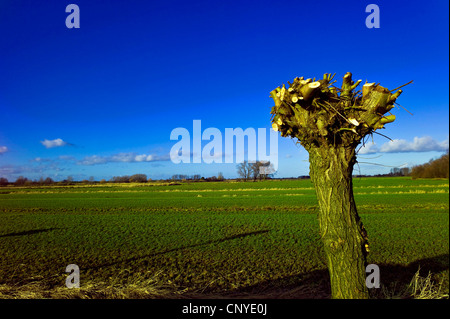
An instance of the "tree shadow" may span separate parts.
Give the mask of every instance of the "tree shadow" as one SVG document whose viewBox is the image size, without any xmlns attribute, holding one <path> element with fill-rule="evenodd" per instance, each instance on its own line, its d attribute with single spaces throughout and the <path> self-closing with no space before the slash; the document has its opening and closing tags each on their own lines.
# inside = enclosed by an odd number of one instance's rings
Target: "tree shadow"
<svg viewBox="0 0 450 319">
<path fill-rule="evenodd" d="M 431 273 L 433 280 L 439 281 L 436 275 L 444 271 L 449 271 L 449 254 L 443 254 L 429 258 L 426 258 L 414 261 L 405 266 L 400 264 L 379 264 L 380 272 L 380 282 L 391 296 L 395 298 L 404 293 L 415 277 L 416 274 L 425 279 Z M 382 295 L 378 289 L 375 289 L 373 295 L 376 297 Z M 448 289 L 448 287 L 442 287 Z M 448 286 L 448 279 L 447 284 Z"/>
<path fill-rule="evenodd" d="M 284 277 L 278 279 L 262 281 L 257 284 L 225 291 L 209 290 L 203 290 L 197 293 L 193 292 L 185 295 L 180 295 L 176 298 L 207 299 L 325 299 L 331 299 L 330 280 L 328 270 L 325 268 L 312 271 Z M 403 289 L 409 285 L 419 269 L 422 277 L 427 276 L 429 272 L 436 275 L 449 269 L 449 254 L 444 254 L 429 258 L 425 258 L 414 261 L 408 264 L 377 264 L 380 269 L 380 281 L 382 286 L 390 289 L 393 285 L 396 291 Z M 233 235 L 219 239 L 168 249 L 161 251 L 144 255 L 128 258 L 113 262 L 83 267 L 83 269 L 98 270 L 102 268 L 135 262 L 177 251 L 221 243 L 230 240 L 252 236 L 261 235 L 269 232 L 269 230 L 261 230 Z M 371 298 L 386 298 L 383 294 L 380 289 L 370 289 Z"/>
<path fill-rule="evenodd" d="M 133 257 L 119 261 L 97 265 L 89 267 L 82 267 L 86 269 L 96 270 L 105 267 L 115 266 L 114 265 L 133 262 L 173 252 L 187 249 L 221 243 L 230 240 L 252 236 L 264 234 L 269 232 L 269 230 L 258 230 L 260 231 L 246 232 L 248 233 L 237 234 L 216 240 L 207 241 L 202 243 L 195 244 L 178 247 L 162 251 L 144 255 L 138 256 Z"/>
<path fill-rule="evenodd" d="M 222 298 L 263 299 L 331 299 L 330 279 L 327 268 L 297 275 L 289 276 L 274 280 L 263 281 L 255 285 L 242 288 L 238 288 L 232 291 L 220 294 Z M 379 264 L 381 285 L 390 291 L 391 297 L 395 297 L 395 294 L 405 290 L 408 286 L 416 273 L 420 270 L 420 276 L 425 277 L 430 273 L 435 275 L 444 271 L 449 270 L 449 254 L 445 254 L 429 258 L 417 260 L 406 265 L 396 264 Z M 383 295 L 379 289 L 371 288 L 370 294 L 376 298 L 383 298 L 390 297 Z M 215 298 L 218 296 L 213 294 L 208 297 L 207 295 L 197 296 L 200 298 Z"/>
<path fill-rule="evenodd" d="M 286 276 L 278 279 L 263 281 L 254 285 L 236 289 L 224 293 L 223 298 L 254 299 L 329 299 L 331 296 L 329 274 L 327 269 L 321 269 L 296 275 Z M 205 298 L 209 296 L 201 296 Z"/>
<path fill-rule="evenodd" d="M 39 233 L 49 232 L 58 229 L 63 229 L 61 228 L 48 228 L 44 229 L 40 229 L 30 230 L 21 232 L 7 233 L 9 234 L 0 235 L 0 238 L 7 237 L 23 236 L 36 234 Z"/>
<path fill-rule="evenodd" d="M 408 282 L 412 279 L 416 272 L 420 269 L 420 275 L 427 275 L 429 272 L 434 273 L 438 273 L 449 269 L 449 254 L 442 254 L 434 257 L 417 260 L 408 264 L 407 266 L 387 264 L 381 264 L 379 265 L 381 277 L 382 280 L 386 281 L 403 281 L 408 280 Z"/>
</svg>

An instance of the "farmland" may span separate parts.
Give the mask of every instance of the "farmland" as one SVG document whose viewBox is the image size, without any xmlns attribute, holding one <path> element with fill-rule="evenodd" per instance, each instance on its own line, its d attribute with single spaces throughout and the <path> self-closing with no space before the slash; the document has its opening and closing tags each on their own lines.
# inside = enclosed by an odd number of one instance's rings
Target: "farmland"
<svg viewBox="0 0 450 319">
<path fill-rule="evenodd" d="M 153 183 L 139 184 L 103 184 L 74 186 L 22 187 L 0 187 L 0 296 L 9 297 L 21 291 L 44 291 L 48 293 L 27 296 L 52 296 L 50 292 L 65 289 L 65 267 L 71 263 L 80 267 L 81 288 L 86 297 L 111 297 L 106 291 L 126 289 L 125 297 L 175 298 L 183 296 L 261 296 L 269 298 L 327 298 L 329 294 L 325 261 L 318 231 L 317 213 L 318 207 L 313 186 L 310 180 L 270 180 L 257 182 L 209 182 L 166 184 Z M 434 281 L 440 282 L 448 295 L 449 243 L 449 180 L 430 179 L 384 178 L 354 178 L 354 192 L 358 211 L 369 234 L 370 246 L 368 262 L 379 265 L 382 285 L 394 293 L 404 288 L 418 270 L 425 276 L 430 272 Z"/>
</svg>

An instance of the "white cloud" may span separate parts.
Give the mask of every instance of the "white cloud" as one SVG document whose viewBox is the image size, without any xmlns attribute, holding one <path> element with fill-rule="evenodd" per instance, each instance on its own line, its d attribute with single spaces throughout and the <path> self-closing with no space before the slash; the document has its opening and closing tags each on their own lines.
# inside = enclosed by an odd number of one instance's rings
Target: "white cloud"
<svg viewBox="0 0 450 319">
<path fill-rule="evenodd" d="M 379 151 L 378 146 L 374 143 L 367 143 L 363 146 L 361 147 L 358 153 L 359 154 L 373 154 L 378 152 Z"/>
<path fill-rule="evenodd" d="M 0 154 L 6 153 L 8 150 L 9 149 L 5 146 L 0 146 Z"/>
<path fill-rule="evenodd" d="M 103 164 L 109 161 L 108 160 L 106 157 L 105 157 L 94 155 L 90 156 L 86 156 L 83 160 L 77 162 L 77 164 L 82 165 L 90 165 Z"/>
<path fill-rule="evenodd" d="M 32 160 L 30 161 L 32 162 L 36 162 L 40 163 L 45 162 L 50 162 L 53 160 L 46 158 L 37 157 Z"/>
<path fill-rule="evenodd" d="M 380 147 L 380 152 L 392 153 L 393 152 L 417 152 L 440 151 L 445 151 L 449 148 L 449 144 L 448 140 L 442 142 L 438 142 L 434 140 L 428 136 L 423 137 L 414 137 L 413 142 L 409 142 L 405 140 L 398 139 L 388 142 L 384 144 Z"/>
<path fill-rule="evenodd" d="M 385 143 L 379 147 L 374 143 L 369 143 L 360 149 L 359 154 L 387 153 L 419 152 L 441 151 L 443 152 L 449 149 L 449 141 L 448 139 L 444 141 L 440 142 L 435 141 L 434 139 L 428 136 L 422 137 L 414 137 L 413 141 L 411 142 L 401 139 L 395 139 L 391 141 Z"/>
<path fill-rule="evenodd" d="M 133 163 L 138 162 L 146 162 L 161 161 L 165 161 L 170 160 L 169 156 L 159 156 L 148 154 L 138 154 L 132 152 L 128 153 L 120 153 L 109 156 L 101 156 L 95 155 L 91 156 L 87 156 L 82 160 L 77 162 L 77 164 L 82 165 L 90 165 L 103 164 L 113 162 Z"/>
<path fill-rule="evenodd" d="M 135 157 L 135 161 L 139 162 L 143 162 L 148 161 L 146 162 L 152 161 L 153 157 L 154 156 L 150 155 L 143 154 L 141 155 L 136 155 Z"/>
<path fill-rule="evenodd" d="M 44 141 L 41 141 L 42 146 L 43 145 L 47 148 L 61 147 L 62 146 L 68 145 L 68 143 L 59 138 L 53 140 L 49 140 L 45 139 Z"/>
</svg>

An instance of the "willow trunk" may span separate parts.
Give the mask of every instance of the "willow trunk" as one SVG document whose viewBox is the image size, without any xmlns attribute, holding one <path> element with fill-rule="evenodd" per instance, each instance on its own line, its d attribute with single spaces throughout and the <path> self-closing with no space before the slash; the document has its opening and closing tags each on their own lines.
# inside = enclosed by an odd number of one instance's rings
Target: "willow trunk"
<svg viewBox="0 0 450 319">
<path fill-rule="evenodd" d="M 328 147 L 321 146 L 308 148 L 310 159 L 310 173 L 316 192 L 320 209 L 319 214 L 320 235 L 323 242 L 331 284 L 332 299 L 365 299 L 369 298 L 365 280 L 366 276 L 365 270 L 366 264 L 367 236 L 357 211 L 353 195 L 352 174 L 356 160 L 354 147 L 336 147 L 332 146 Z"/>
</svg>

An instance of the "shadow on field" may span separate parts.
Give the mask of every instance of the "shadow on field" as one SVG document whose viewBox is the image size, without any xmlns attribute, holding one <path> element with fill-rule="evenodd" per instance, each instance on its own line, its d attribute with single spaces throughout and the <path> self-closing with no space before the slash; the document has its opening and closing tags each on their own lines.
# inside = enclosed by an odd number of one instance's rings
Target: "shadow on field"
<svg viewBox="0 0 450 319">
<path fill-rule="evenodd" d="M 31 230 L 20 232 L 10 233 L 8 234 L 0 235 L 0 238 L 5 237 L 23 236 L 36 234 L 39 233 L 49 232 L 55 230 L 60 229 L 62 228 L 49 228 L 45 229 L 39 229 Z"/>
<path fill-rule="evenodd" d="M 427 273 L 436 274 L 449 269 L 449 254 L 444 254 L 433 257 L 417 260 L 408 264 L 407 266 L 396 264 L 382 264 L 378 265 L 380 269 L 380 279 L 381 283 L 387 286 L 391 283 L 403 284 L 408 285 L 411 281 L 416 273 L 419 271 L 420 276 L 426 277 L 429 274 Z"/>
<path fill-rule="evenodd" d="M 90 267 L 84 267 L 84 269 L 91 269 L 96 270 L 100 268 L 105 267 L 113 266 L 119 264 L 132 262 L 165 254 L 186 249 L 204 246 L 220 243 L 230 240 L 241 238 L 268 233 L 270 230 L 261 230 L 239 234 L 234 235 L 226 237 L 221 239 L 208 241 L 201 243 L 189 245 L 184 246 L 170 249 L 145 255 L 133 257 L 123 260 L 115 262 L 98 265 Z"/>
<path fill-rule="evenodd" d="M 263 281 L 255 285 L 236 289 L 224 295 L 225 298 L 254 299 L 329 299 L 331 296 L 330 281 L 327 268 L 297 275 L 288 276 L 274 280 Z"/>
<path fill-rule="evenodd" d="M 268 299 L 329 299 L 331 295 L 329 274 L 327 269 L 324 269 L 298 275 L 285 277 L 274 280 L 263 281 L 255 285 L 243 288 L 238 288 L 226 294 L 222 297 L 229 298 Z M 435 275 L 449 269 L 449 255 L 445 254 L 415 261 L 407 265 L 389 264 L 382 264 L 378 265 L 380 269 L 380 281 L 383 286 L 386 287 L 391 297 L 399 296 L 408 287 L 418 270 L 421 277 L 426 277 L 430 272 Z M 387 298 L 377 288 L 376 295 L 380 298 Z M 207 299 L 208 296 L 201 296 Z"/>
</svg>

